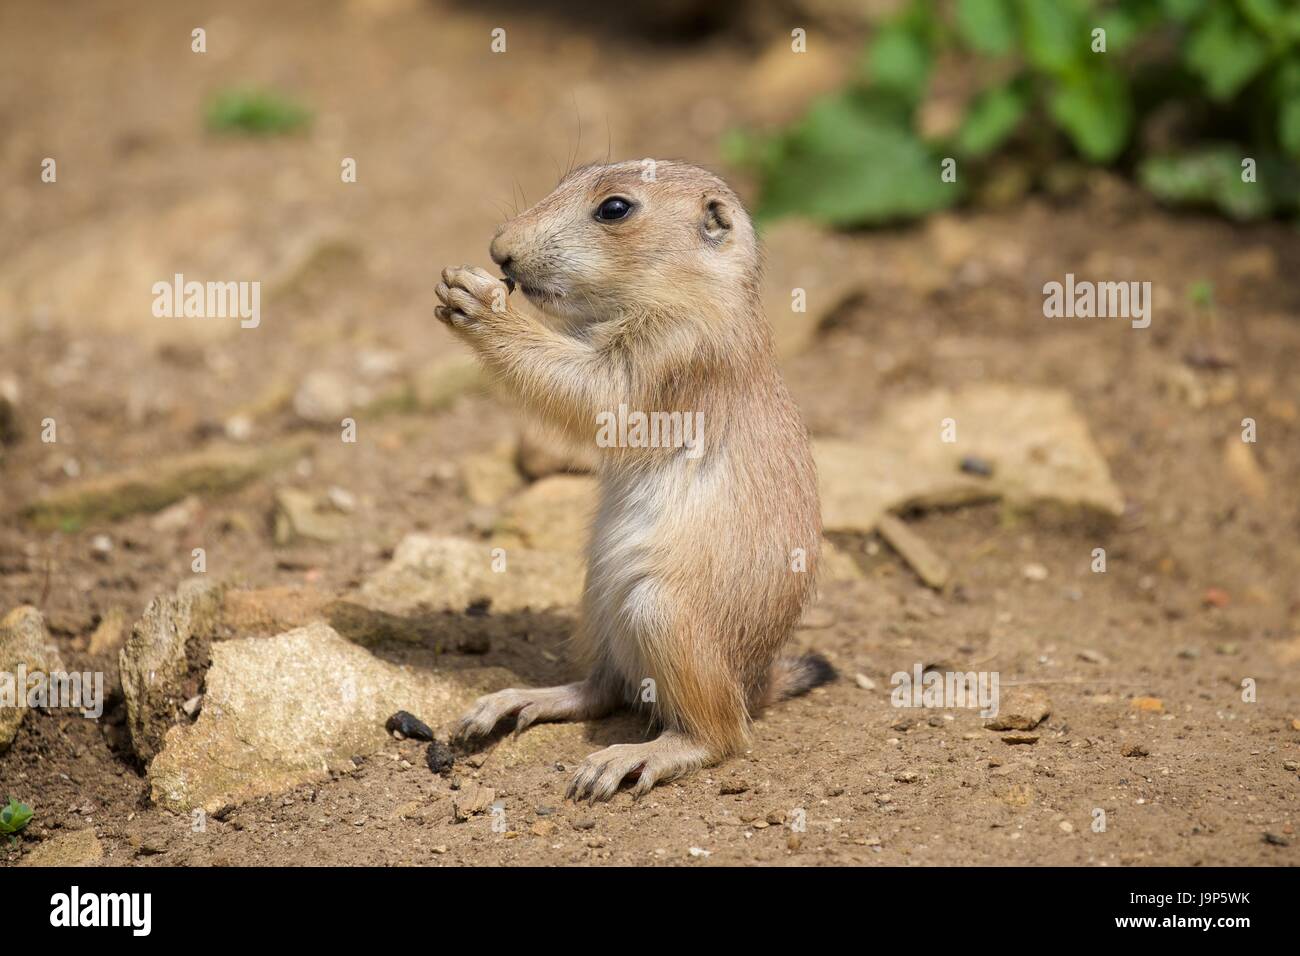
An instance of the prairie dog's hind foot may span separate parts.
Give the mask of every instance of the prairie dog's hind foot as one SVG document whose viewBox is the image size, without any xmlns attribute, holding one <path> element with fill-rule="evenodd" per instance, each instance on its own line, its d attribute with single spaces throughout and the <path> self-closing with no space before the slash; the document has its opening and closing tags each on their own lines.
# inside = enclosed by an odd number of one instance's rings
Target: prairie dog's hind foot
<svg viewBox="0 0 1300 956">
<path fill-rule="evenodd" d="M 722 756 L 707 746 L 678 731 L 667 730 L 654 740 L 643 743 L 614 745 L 589 755 L 576 772 L 566 793 L 566 797 L 575 801 L 588 800 L 592 802 L 611 799 L 626 779 L 632 778 L 631 794 L 638 799 L 657 784 L 669 781 L 697 769 L 717 763 Z"/>
<path fill-rule="evenodd" d="M 480 697 L 453 730 L 452 737 L 462 742 L 490 735 L 505 719 L 514 718 L 513 732 L 517 735 L 537 722 L 578 721 L 605 716 L 614 708 L 603 694 L 587 680 L 571 684 L 546 688 L 503 690 Z"/>
</svg>

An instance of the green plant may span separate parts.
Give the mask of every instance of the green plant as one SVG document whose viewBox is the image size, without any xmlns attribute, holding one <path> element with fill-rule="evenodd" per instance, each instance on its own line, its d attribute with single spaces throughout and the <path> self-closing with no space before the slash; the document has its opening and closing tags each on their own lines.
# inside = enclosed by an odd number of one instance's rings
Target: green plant
<svg viewBox="0 0 1300 956">
<path fill-rule="evenodd" d="M 1300 7 L 1288 0 L 914 0 L 874 32 L 856 81 L 847 89 L 815 102 L 803 118 L 773 135 L 732 134 L 724 148 L 731 160 L 754 167 L 761 179 L 760 219 L 797 212 L 837 226 L 867 225 L 912 218 L 959 201 L 1000 156 L 1016 148 L 1030 155 L 1038 175 L 1071 152 L 1087 163 L 1119 166 L 1163 202 L 1212 205 L 1234 218 L 1255 218 L 1300 207 Z M 968 61 L 976 75 L 991 77 L 968 99 L 952 132 L 927 139 L 918 132 L 917 116 L 939 57 Z M 1153 148 L 1143 130 L 1172 121 L 1178 147 Z M 945 157 L 962 172 L 947 183 L 939 175 Z"/>
<path fill-rule="evenodd" d="M 209 128 L 217 132 L 233 132 L 257 135 L 267 135 L 291 132 L 306 126 L 311 120 L 310 110 L 275 92 L 251 89 L 221 91 L 208 105 L 206 119 Z"/>
<path fill-rule="evenodd" d="M 27 825 L 33 815 L 31 808 L 10 795 L 8 806 L 0 807 L 0 834 L 4 834 L 12 838 Z"/>
</svg>

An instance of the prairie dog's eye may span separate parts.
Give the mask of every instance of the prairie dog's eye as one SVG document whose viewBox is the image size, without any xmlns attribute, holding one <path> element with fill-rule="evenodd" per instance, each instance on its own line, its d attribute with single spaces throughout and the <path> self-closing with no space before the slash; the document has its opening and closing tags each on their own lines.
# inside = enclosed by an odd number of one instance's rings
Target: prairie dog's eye
<svg viewBox="0 0 1300 956">
<path fill-rule="evenodd" d="M 621 197 L 610 197 L 602 202 L 595 212 L 595 219 L 608 222 L 620 220 L 626 217 L 632 210 L 632 202 Z"/>
</svg>

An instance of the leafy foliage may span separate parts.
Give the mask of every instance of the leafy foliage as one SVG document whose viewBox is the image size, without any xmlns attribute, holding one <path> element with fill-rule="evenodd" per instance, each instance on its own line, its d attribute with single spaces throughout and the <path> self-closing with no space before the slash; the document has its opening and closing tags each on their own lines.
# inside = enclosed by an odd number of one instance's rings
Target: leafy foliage
<svg viewBox="0 0 1300 956">
<path fill-rule="evenodd" d="M 768 137 L 733 133 L 727 145 L 730 159 L 755 168 L 762 180 L 760 218 L 799 213 L 836 226 L 870 225 L 913 218 L 962 200 L 968 180 L 978 180 L 1004 152 L 1023 148 L 1040 167 L 1073 154 L 1085 162 L 1133 171 L 1146 189 L 1164 202 L 1212 206 L 1235 218 L 1255 218 L 1300 208 L 1300 3 L 1288 0 L 912 0 L 899 14 L 883 23 L 872 37 L 851 88 L 815 101 L 802 119 Z M 974 75 L 991 78 L 967 100 L 954 132 L 926 139 L 918 130 L 918 112 L 927 96 L 935 64 L 941 57 L 970 62 Z M 1147 133 L 1173 118 L 1179 146 L 1151 146 L 1161 137 Z M 954 157 L 963 171 L 955 183 L 940 180 L 943 158 Z M 1254 182 L 1242 174 L 1245 159 L 1252 160 Z"/>
<path fill-rule="evenodd" d="M 262 135 L 288 133 L 304 127 L 312 121 L 310 111 L 291 100 L 273 92 L 257 90 L 228 90 L 217 95 L 207 108 L 207 126 L 214 131 Z"/>
<path fill-rule="evenodd" d="M 0 834 L 4 834 L 12 837 L 24 828 L 32 818 L 33 812 L 29 806 L 10 796 L 8 805 L 0 808 Z"/>
</svg>

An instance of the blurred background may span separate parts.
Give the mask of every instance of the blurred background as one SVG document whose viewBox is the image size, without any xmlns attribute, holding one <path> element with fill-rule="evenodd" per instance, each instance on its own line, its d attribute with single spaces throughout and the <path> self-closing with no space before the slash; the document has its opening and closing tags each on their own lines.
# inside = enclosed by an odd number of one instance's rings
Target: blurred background
<svg viewBox="0 0 1300 956">
<path fill-rule="evenodd" d="M 1280 673 L 1300 659 L 1298 465 L 1300 58 L 1300 5 L 1286 0 L 735 0 L 644 5 L 383 0 L 116 2 L 6 3 L 0 11 L 0 209 L 0 607 L 36 603 L 73 660 L 112 661 L 90 638 L 111 613 L 134 614 L 190 573 L 192 548 L 205 547 L 209 567 L 248 584 L 351 588 L 387 559 L 409 531 L 486 535 L 502 498 L 542 472 L 518 461 L 513 414 L 483 391 L 470 358 L 433 317 L 435 279 L 445 264 L 484 264 L 496 224 L 545 195 L 572 164 L 606 159 L 681 158 L 713 167 L 735 184 L 759 220 L 767 245 L 769 307 L 788 380 L 815 438 L 853 440 L 903 402 L 946 388 L 1061 388 L 1090 433 L 1120 500 L 1107 544 L 1124 573 L 1090 576 L 1086 557 L 1099 539 L 1084 523 L 1027 524 L 998 506 L 905 513 L 958 572 L 932 628 L 900 625 L 930 659 L 1005 639 L 1030 667 L 1045 640 L 1179 682 L 1186 696 L 1235 683 L 1247 653 L 1255 674 Z M 900 636 L 870 622 L 931 612 L 914 578 L 864 533 L 838 539 L 863 574 L 831 604 L 844 665 Z M 1043 284 L 1066 277 L 1153 283 L 1152 326 L 1043 318 Z M 152 287 L 180 272 L 189 280 L 261 282 L 261 321 L 154 317 Z M 793 287 L 808 290 L 807 313 L 788 311 Z M 357 421 L 357 443 L 338 441 L 343 417 Z M 1242 419 L 1257 423 L 1259 440 L 1242 450 Z"/>
</svg>

